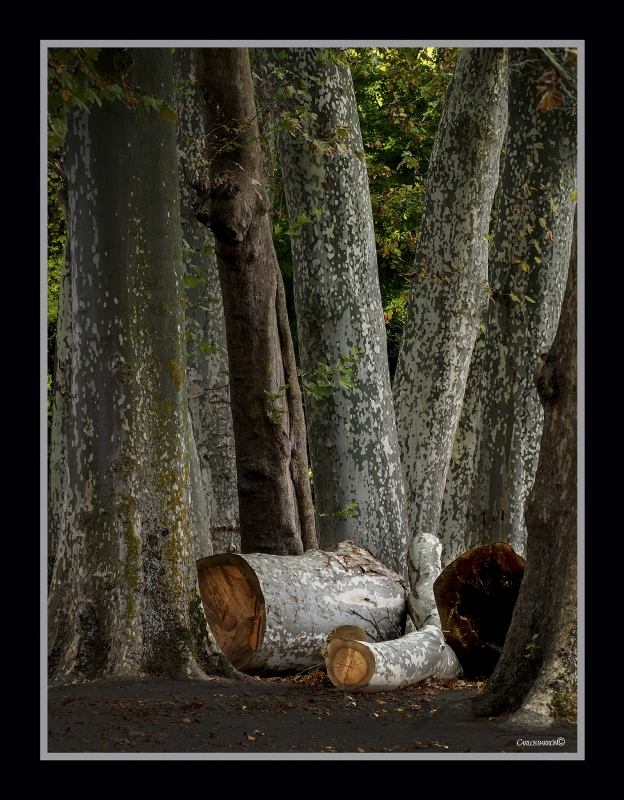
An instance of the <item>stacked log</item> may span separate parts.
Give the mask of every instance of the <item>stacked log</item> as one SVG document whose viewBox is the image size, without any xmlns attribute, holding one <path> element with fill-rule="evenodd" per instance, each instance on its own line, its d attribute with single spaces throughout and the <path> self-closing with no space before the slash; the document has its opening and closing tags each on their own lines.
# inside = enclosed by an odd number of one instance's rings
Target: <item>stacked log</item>
<svg viewBox="0 0 624 800">
<path fill-rule="evenodd" d="M 343 690 L 371 692 L 386 691 L 404 688 L 434 675 L 442 679 L 447 679 L 458 674 L 460 665 L 452 649 L 446 644 L 441 630 L 436 625 L 426 625 L 423 629 L 406 635 L 393 641 L 381 642 L 369 642 L 362 637 L 363 632 L 339 631 L 328 641 L 326 663 L 328 676 L 335 687 Z"/>
<path fill-rule="evenodd" d="M 323 663 L 320 650 L 333 630 L 340 625 L 358 626 L 368 636 L 377 640 L 391 640 L 403 634 L 406 615 L 405 588 L 402 578 L 382 564 L 367 551 L 357 547 L 352 541 L 344 541 L 325 550 L 310 550 L 300 557 L 263 554 L 220 554 L 201 559 L 197 563 L 199 588 L 207 621 L 222 651 L 236 668 L 249 674 L 297 672 Z"/>
<path fill-rule="evenodd" d="M 445 568 L 434 582 L 433 589 L 446 642 L 453 648 L 457 655 L 467 678 L 482 679 L 490 676 L 499 658 L 511 620 L 524 570 L 525 561 L 506 543 L 495 543 L 470 550 L 463 554 Z"/>
</svg>

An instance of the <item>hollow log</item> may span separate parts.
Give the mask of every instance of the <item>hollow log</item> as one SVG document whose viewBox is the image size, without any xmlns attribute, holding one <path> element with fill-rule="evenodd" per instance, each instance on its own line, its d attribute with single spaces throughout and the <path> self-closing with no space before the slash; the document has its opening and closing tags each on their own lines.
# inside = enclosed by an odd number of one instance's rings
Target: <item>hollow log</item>
<svg viewBox="0 0 624 800">
<path fill-rule="evenodd" d="M 347 540 L 325 550 L 310 550 L 300 557 L 263 554 L 220 554 L 200 559 L 197 563 L 199 587 L 207 620 L 222 651 L 236 668 L 249 674 L 293 672 L 322 664 L 321 648 L 334 628 L 340 625 L 358 626 L 371 638 L 383 640 L 395 638 L 403 633 L 406 615 L 405 588 L 402 578 L 383 565 L 369 553 Z"/>
<path fill-rule="evenodd" d="M 435 625 L 427 625 L 420 630 L 406 635 L 393 641 L 381 642 L 362 641 L 356 638 L 335 636 L 328 641 L 326 663 L 328 676 L 334 685 L 342 690 L 372 692 L 399 689 L 411 685 L 435 674 L 441 678 L 450 678 L 458 673 L 460 664 L 452 649 L 445 641 L 441 630 Z"/>
<path fill-rule="evenodd" d="M 510 623 L 524 571 L 525 561 L 507 543 L 495 543 L 467 551 L 448 565 L 432 585 L 446 642 L 453 648 L 462 666 L 466 677 L 483 679 L 490 676 L 500 655 Z"/>
</svg>

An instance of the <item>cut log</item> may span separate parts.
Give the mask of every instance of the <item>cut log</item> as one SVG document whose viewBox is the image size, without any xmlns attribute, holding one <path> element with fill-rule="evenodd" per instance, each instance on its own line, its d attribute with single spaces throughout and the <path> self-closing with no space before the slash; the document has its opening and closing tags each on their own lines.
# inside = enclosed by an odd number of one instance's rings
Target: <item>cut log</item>
<svg viewBox="0 0 624 800">
<path fill-rule="evenodd" d="M 465 552 L 445 568 L 433 584 L 433 589 L 446 641 L 455 651 L 467 678 L 485 678 L 490 676 L 500 655 L 510 623 L 524 571 L 525 561 L 506 543 L 494 543 Z"/>
<path fill-rule="evenodd" d="M 310 550 L 300 557 L 263 554 L 220 554 L 200 559 L 197 563 L 199 587 L 207 620 L 222 651 L 237 669 L 250 674 L 261 674 L 299 671 L 322 663 L 321 649 L 336 626 L 347 625 L 377 640 L 394 639 L 403 633 L 406 618 L 405 587 L 402 578 L 382 564 L 367 551 L 357 547 L 352 541 L 344 541 L 326 550 Z"/>
<path fill-rule="evenodd" d="M 452 677 L 458 673 L 460 664 L 452 649 L 445 641 L 441 631 L 436 625 L 427 625 L 423 629 L 389 642 L 370 642 L 336 636 L 328 641 L 326 663 L 328 676 L 334 685 L 342 690 L 371 692 L 386 691 L 403 688 L 435 675 L 443 679 Z"/>
</svg>

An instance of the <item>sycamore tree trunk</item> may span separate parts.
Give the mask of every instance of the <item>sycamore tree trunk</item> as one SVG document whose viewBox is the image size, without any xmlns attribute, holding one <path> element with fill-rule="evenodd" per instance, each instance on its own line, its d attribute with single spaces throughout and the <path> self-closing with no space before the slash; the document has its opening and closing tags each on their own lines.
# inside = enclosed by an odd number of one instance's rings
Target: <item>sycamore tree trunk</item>
<svg viewBox="0 0 624 800">
<path fill-rule="evenodd" d="M 247 48 L 209 48 L 201 51 L 197 65 L 199 84 L 205 103 L 207 131 L 207 158 L 210 162 L 209 179 L 200 191 L 195 206 L 198 220 L 212 229 L 215 237 L 226 329 L 232 413 L 236 453 L 241 542 L 241 551 L 293 555 L 317 546 L 308 471 L 305 424 L 282 281 L 272 241 L 261 156 L 249 58 Z"/>
<path fill-rule="evenodd" d="M 48 584 L 51 577 L 51 568 L 55 559 L 56 549 L 67 511 L 67 487 L 69 478 L 68 445 L 71 393 L 71 356 L 72 338 L 71 323 L 72 319 L 71 306 L 71 272 L 70 235 L 68 231 L 66 247 L 64 249 L 59 288 L 59 303 L 54 363 L 52 423 L 49 464 L 48 541 Z M 67 223 L 68 215 L 67 188 L 63 187 L 58 193 L 60 204 Z"/>
<path fill-rule="evenodd" d="M 461 50 L 449 88 L 428 171 L 427 189 L 404 332 L 393 387 L 402 464 L 405 480 L 411 552 L 421 538 L 439 537 L 439 520 L 449 462 L 467 380 L 471 356 L 487 300 L 483 285 L 487 280 L 487 239 L 491 207 L 497 184 L 500 153 L 507 113 L 507 52 L 505 48 L 468 48 Z M 415 588 L 420 576 L 417 564 L 408 559 L 413 601 L 424 601 Z M 436 608 L 432 596 L 426 604 Z"/>
<path fill-rule="evenodd" d="M 190 48 L 177 48 L 174 57 L 174 75 L 177 88 L 178 148 L 180 155 L 180 193 L 183 254 L 186 269 L 187 367 L 189 406 L 208 515 L 213 549 L 215 553 L 240 551 L 236 465 L 230 396 L 225 326 L 213 233 L 196 219 L 193 207 L 195 195 L 192 184 L 201 170 L 198 162 L 205 133 L 202 107 L 203 101 L 197 86 L 193 54 Z"/>
<path fill-rule="evenodd" d="M 345 152 L 338 151 L 332 156 L 312 147 L 304 138 L 281 130 L 276 138 L 291 227 L 301 215 L 323 212 L 292 237 L 294 290 L 301 366 L 306 381 L 314 383 L 319 362 L 333 368 L 351 364 L 340 357 L 351 356 L 354 345 L 361 351 L 352 388 L 344 388 L 338 381 L 345 374 L 338 372 L 326 397 L 306 396 L 306 414 L 320 545 L 325 547 L 350 538 L 398 573 L 406 575 L 407 533 L 403 485 L 390 382 L 369 188 L 355 96 L 349 69 L 327 59 L 325 51 L 315 48 L 290 48 L 279 64 L 305 92 L 309 111 L 317 116 L 307 132 L 313 140 L 344 134 Z M 355 514 L 344 514 L 344 509 L 357 502 Z"/>
<path fill-rule="evenodd" d="M 494 672 L 484 689 L 469 707 L 479 715 L 499 714 L 508 710 L 517 711 L 512 721 L 518 724 L 548 723 L 559 717 L 573 720 L 576 710 L 577 580 L 577 282 L 576 234 L 574 236 L 566 289 L 558 328 L 552 347 L 537 369 L 534 379 L 544 411 L 544 427 L 535 482 L 527 503 L 526 519 L 527 527 L 526 569 L 503 650 Z"/>
<path fill-rule="evenodd" d="M 48 604 L 50 678 L 60 682 L 147 674 L 173 678 L 206 677 L 206 673 L 231 674 L 233 670 L 220 651 L 206 624 L 197 587 L 195 544 L 203 533 L 195 529 L 196 516 L 192 512 L 191 442 L 185 374 L 184 318 L 178 182 L 175 126 L 147 113 L 139 117 L 120 103 L 106 103 L 87 112 L 72 112 L 68 127 L 66 160 L 72 276 L 71 407 L 66 521 L 60 536 Z M 173 103 L 172 58 L 170 49 L 134 48 L 124 53 L 125 64 L 132 62 L 128 81 Z M 115 50 L 103 50 L 99 62 L 103 72 L 115 73 Z"/>
<path fill-rule="evenodd" d="M 454 513 L 467 523 L 466 549 L 494 542 L 508 542 L 520 555 L 524 553 L 526 534 L 524 506 L 535 477 L 544 414 L 532 378 L 541 356 L 548 352 L 556 332 L 566 281 L 572 237 L 573 193 L 577 174 L 576 109 L 568 105 L 545 112 L 536 109 L 539 99 L 536 83 L 539 72 L 516 64 L 526 58 L 526 49 L 510 49 L 509 123 L 496 229 L 490 261 L 490 284 L 495 293 L 489 305 L 483 369 L 481 434 L 475 469 L 469 506 Z"/>
</svg>

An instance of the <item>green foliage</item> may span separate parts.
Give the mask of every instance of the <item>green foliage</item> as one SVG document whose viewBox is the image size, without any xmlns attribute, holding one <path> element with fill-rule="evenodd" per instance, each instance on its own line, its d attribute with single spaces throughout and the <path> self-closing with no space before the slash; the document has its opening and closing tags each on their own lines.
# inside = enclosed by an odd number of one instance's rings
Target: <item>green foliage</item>
<svg viewBox="0 0 624 800">
<path fill-rule="evenodd" d="M 336 388 L 335 381 L 337 377 L 339 386 L 347 390 L 353 388 L 353 379 L 357 374 L 357 369 L 352 365 L 356 364 L 363 352 L 355 345 L 351 350 L 349 355 L 341 355 L 333 367 L 319 361 L 314 372 L 314 380 L 306 380 L 306 373 L 299 369 L 297 370 L 302 382 L 304 392 L 309 396 L 319 400 L 329 397 L 331 391 Z"/>
<path fill-rule="evenodd" d="M 53 377 L 59 303 L 59 297 L 60 281 L 64 249 L 66 242 L 66 226 L 64 217 L 56 194 L 54 176 L 48 173 L 47 184 L 47 207 L 48 211 L 47 232 L 47 325 L 48 335 L 47 358 L 47 388 L 48 432 L 51 428 Z"/>
<path fill-rule="evenodd" d="M 113 101 L 118 100 L 138 113 L 144 110 L 154 110 L 159 118 L 169 122 L 178 122 L 175 110 L 159 96 L 142 92 L 139 87 L 130 87 L 127 78 L 133 66 L 132 56 L 126 48 L 117 50 L 113 62 L 117 73 L 114 77 L 99 70 L 95 65 L 103 48 L 48 48 L 48 149 L 52 151 L 63 146 L 67 129 L 65 111 L 76 106 L 88 113 L 91 104 L 102 105 L 102 100 Z"/>
<path fill-rule="evenodd" d="M 280 423 L 280 418 L 282 414 L 286 413 L 287 409 L 280 409 L 275 404 L 278 400 L 285 396 L 285 392 L 290 386 L 290 384 L 278 386 L 277 393 L 272 393 L 266 390 L 264 392 L 270 404 L 269 408 L 267 411 L 267 415 L 272 424 L 279 425 Z"/>
<path fill-rule="evenodd" d="M 348 504 L 345 508 L 335 512 L 331 514 L 315 512 L 319 517 L 325 517 L 332 516 L 337 517 L 354 516 L 359 506 L 358 502 L 353 502 Z"/>
<path fill-rule="evenodd" d="M 404 309 L 410 281 L 413 277 L 413 266 L 426 188 L 426 174 L 437 129 L 441 116 L 446 88 L 452 75 L 457 50 L 438 48 L 363 48 L 348 51 L 357 102 L 370 186 L 382 297 L 385 311 L 393 303 L 393 313 L 388 316 L 387 325 L 397 311 L 396 301 L 402 298 L 400 306 Z"/>
<path fill-rule="evenodd" d="M 532 637 L 530 642 L 525 646 L 525 650 L 528 651 L 525 655 L 525 658 L 531 658 L 535 657 L 536 653 L 540 648 L 537 641 L 539 634 L 534 634 Z"/>
</svg>

